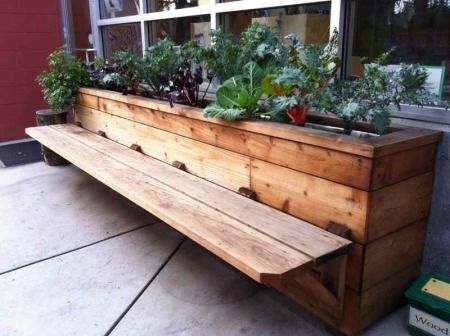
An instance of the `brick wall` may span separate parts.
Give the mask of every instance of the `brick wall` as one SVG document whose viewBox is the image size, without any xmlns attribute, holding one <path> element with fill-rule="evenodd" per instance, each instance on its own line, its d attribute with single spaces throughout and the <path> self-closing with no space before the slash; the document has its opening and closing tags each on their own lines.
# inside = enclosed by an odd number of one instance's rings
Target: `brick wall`
<svg viewBox="0 0 450 336">
<path fill-rule="evenodd" d="M 46 107 L 40 89 L 35 81 L 36 76 L 46 67 L 46 58 L 48 54 L 63 43 L 62 29 L 59 14 L 59 0 L 24 0 L 20 1 L 0 1 L 0 142 L 25 138 L 24 128 L 35 124 L 34 111 Z"/>
</svg>

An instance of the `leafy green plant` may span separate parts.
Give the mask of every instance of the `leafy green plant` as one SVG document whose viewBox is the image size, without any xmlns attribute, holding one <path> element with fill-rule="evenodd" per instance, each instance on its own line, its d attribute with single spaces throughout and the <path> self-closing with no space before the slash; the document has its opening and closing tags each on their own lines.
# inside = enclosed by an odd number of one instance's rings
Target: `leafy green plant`
<svg viewBox="0 0 450 336">
<path fill-rule="evenodd" d="M 240 53 L 239 62 L 240 67 L 252 61 L 256 62 L 260 67 L 265 68 L 272 66 L 282 67 L 286 65 L 287 59 L 287 50 L 285 45 L 281 43 L 278 36 L 272 27 L 258 22 L 255 22 L 243 32 L 239 44 Z"/>
<path fill-rule="evenodd" d="M 130 93 L 137 94 L 140 83 L 142 79 L 142 58 L 130 51 L 116 51 L 113 57 L 113 67 L 116 71 L 115 72 L 116 74 L 110 76 L 112 81 L 114 81 L 116 85 L 124 87 L 123 93 L 126 94 Z"/>
<path fill-rule="evenodd" d="M 390 105 L 392 104 L 400 109 L 400 103 L 410 103 L 419 105 L 428 104 L 438 105 L 441 101 L 426 89 L 427 74 L 425 69 L 419 65 L 413 65 L 401 64 L 399 69 L 389 70 L 381 63 L 389 54 L 385 53 L 377 61 L 364 65 L 364 76 L 353 81 L 340 80 L 333 84 L 322 98 L 319 105 L 322 110 L 335 114 L 343 120 L 345 134 L 351 134 L 355 123 L 359 121 L 371 122 L 375 131 L 379 134 L 385 133 L 387 128 L 390 124 Z"/>
<path fill-rule="evenodd" d="M 51 108 L 58 110 L 62 110 L 74 104 L 78 88 L 89 84 L 89 76 L 81 61 L 69 53 L 65 47 L 62 47 L 51 53 L 48 58 L 48 62 L 49 70 L 43 72 L 36 78 L 41 87 L 45 98 Z"/>
<path fill-rule="evenodd" d="M 329 43 L 325 45 L 305 45 L 299 42 L 298 38 L 294 35 L 287 36 L 291 43 L 288 48 L 288 61 L 289 65 L 277 73 L 268 77 L 264 81 L 264 88 L 265 92 L 269 97 L 268 101 L 270 108 L 269 116 L 272 120 L 290 122 L 304 126 L 306 115 L 310 107 L 315 107 L 320 99 L 324 89 L 333 78 L 340 65 L 340 60 L 337 53 L 338 39 L 336 30 Z"/>
<path fill-rule="evenodd" d="M 211 46 L 205 48 L 204 57 L 204 63 L 210 76 L 214 76 L 221 81 L 228 79 L 239 73 L 240 70 L 238 61 L 240 53 L 238 44 L 233 41 L 232 35 L 225 32 L 221 28 L 211 31 Z"/>
<path fill-rule="evenodd" d="M 218 117 L 228 120 L 234 120 L 246 118 L 253 118 L 257 116 L 261 113 L 261 109 L 259 103 L 263 93 L 262 82 L 267 73 L 255 62 L 249 62 L 244 67 L 241 75 L 235 76 L 226 81 L 220 86 L 216 92 L 216 102 L 205 108 L 204 115 L 209 118 Z"/>
<path fill-rule="evenodd" d="M 314 85 L 317 89 L 323 89 L 334 77 L 341 64 L 341 61 L 338 55 L 339 35 L 336 29 L 327 45 L 312 44 L 305 44 L 301 43 L 296 35 L 291 34 L 286 37 L 291 43 L 288 48 L 288 65 L 289 67 L 301 69 L 305 71 L 305 75 Z"/>
<path fill-rule="evenodd" d="M 180 100 L 184 103 L 192 106 L 205 107 L 207 104 L 204 98 L 208 90 L 212 80 L 212 76 L 208 76 L 209 83 L 203 95 L 200 98 L 200 85 L 204 83 L 203 74 L 203 69 L 202 64 L 204 60 L 205 51 L 195 40 L 182 45 L 180 52 L 180 64 L 177 72 L 171 79 L 172 86 L 170 88 L 170 102 Z"/>
<path fill-rule="evenodd" d="M 170 80 L 177 72 L 181 64 L 179 52 L 176 49 L 174 42 L 166 38 L 147 49 L 146 54 L 142 62 L 142 74 L 143 82 L 148 86 L 149 90 L 146 91 L 147 95 L 154 98 L 166 98 L 169 92 Z"/>
</svg>

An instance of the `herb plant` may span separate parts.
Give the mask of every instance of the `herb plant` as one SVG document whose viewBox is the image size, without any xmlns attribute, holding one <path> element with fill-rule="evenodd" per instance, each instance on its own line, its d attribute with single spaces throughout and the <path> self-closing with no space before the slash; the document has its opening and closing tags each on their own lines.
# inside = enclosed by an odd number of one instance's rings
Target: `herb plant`
<svg viewBox="0 0 450 336">
<path fill-rule="evenodd" d="M 84 86 L 89 84 L 89 75 L 85 69 L 81 61 L 69 53 L 65 47 L 61 47 L 49 55 L 48 60 L 49 70 L 43 72 L 38 76 L 37 80 L 41 87 L 45 98 L 51 108 L 58 110 L 62 110 L 74 104 L 79 87 Z"/>
</svg>

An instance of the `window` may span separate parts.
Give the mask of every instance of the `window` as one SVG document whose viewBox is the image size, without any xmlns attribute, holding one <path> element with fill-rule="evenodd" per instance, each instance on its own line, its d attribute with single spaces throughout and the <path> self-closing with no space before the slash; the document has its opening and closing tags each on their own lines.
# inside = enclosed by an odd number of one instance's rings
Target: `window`
<svg viewBox="0 0 450 336">
<path fill-rule="evenodd" d="M 286 36 L 291 33 L 296 33 L 301 41 L 305 43 L 325 43 L 328 41 L 330 29 L 330 3 L 328 3 L 270 8 L 260 9 L 222 14 L 220 18 L 220 25 L 227 31 L 232 33 L 237 37 L 249 26 L 255 22 L 263 23 L 272 27 L 278 32 L 281 38 Z"/>
<path fill-rule="evenodd" d="M 341 0 L 320 1 L 316 0 L 236 0 L 232 1 L 224 0 L 90 0 L 91 21 L 94 27 L 93 31 L 95 46 L 99 54 L 108 57 L 117 49 L 127 49 L 139 53 L 144 53 L 146 48 L 160 38 L 169 37 L 177 43 L 181 43 L 191 40 L 196 40 L 205 45 L 210 43 L 209 33 L 211 29 L 216 29 L 221 25 L 226 30 L 238 35 L 254 21 L 267 23 L 278 30 L 281 38 L 288 33 L 296 31 L 306 43 L 326 41 L 333 26 L 339 25 L 340 17 Z"/>
<path fill-rule="evenodd" d="M 350 27 L 352 27 L 349 42 L 349 57 L 347 61 L 347 76 L 360 76 L 362 72 L 362 59 L 372 60 L 383 52 L 395 46 L 392 63 L 397 64 L 402 62 L 411 63 L 419 63 L 427 67 L 433 78 L 429 80 L 434 92 L 441 95 L 443 99 L 450 100 L 450 0 L 352 0 Z"/>
</svg>

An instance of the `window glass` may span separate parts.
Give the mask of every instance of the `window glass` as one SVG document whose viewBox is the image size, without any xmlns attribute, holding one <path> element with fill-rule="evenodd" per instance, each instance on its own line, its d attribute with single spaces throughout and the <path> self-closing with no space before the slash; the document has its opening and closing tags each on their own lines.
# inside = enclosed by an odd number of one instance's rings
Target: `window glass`
<svg viewBox="0 0 450 336">
<path fill-rule="evenodd" d="M 395 46 L 396 50 L 391 63 L 396 64 L 403 62 L 408 63 L 419 63 L 425 66 L 430 66 L 430 85 L 435 93 L 442 94 L 443 99 L 450 100 L 450 1 L 434 0 L 365 0 L 353 2 L 354 9 L 353 22 L 354 28 L 352 53 L 347 75 L 354 76 L 360 76 L 363 70 L 362 59 L 372 60 L 383 52 Z"/>
<path fill-rule="evenodd" d="M 106 26 L 102 28 L 102 32 L 104 47 L 104 57 L 111 57 L 115 51 L 122 50 L 126 50 L 131 51 L 137 54 L 142 54 L 142 49 L 140 25 L 139 23 L 133 23 L 129 24 L 122 24 L 116 25 Z"/>
<path fill-rule="evenodd" d="M 102 19 L 121 17 L 135 15 L 139 14 L 139 0 L 99 0 L 100 8 L 100 15 Z"/>
<path fill-rule="evenodd" d="M 147 3 L 148 12 L 168 11 L 173 10 L 194 7 L 208 5 L 211 3 L 211 0 L 148 0 Z"/>
<path fill-rule="evenodd" d="M 233 34 L 237 38 L 249 26 L 254 22 L 258 22 L 266 24 L 273 27 L 279 34 L 281 38 L 291 33 L 296 33 L 301 41 L 305 43 L 323 43 L 328 41 L 330 28 L 330 2 L 320 3 L 321 4 L 306 5 L 254 10 L 222 14 L 220 23 L 224 30 Z"/>
<path fill-rule="evenodd" d="M 197 40 L 202 45 L 210 45 L 210 37 L 209 35 L 211 28 L 209 15 L 204 15 L 202 16 L 198 16 L 181 18 L 153 21 L 149 23 L 149 32 L 150 44 L 154 44 L 158 40 L 168 37 L 173 40 L 177 44 L 181 44 L 193 40 Z"/>
</svg>

